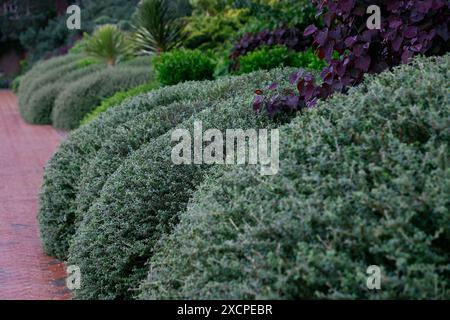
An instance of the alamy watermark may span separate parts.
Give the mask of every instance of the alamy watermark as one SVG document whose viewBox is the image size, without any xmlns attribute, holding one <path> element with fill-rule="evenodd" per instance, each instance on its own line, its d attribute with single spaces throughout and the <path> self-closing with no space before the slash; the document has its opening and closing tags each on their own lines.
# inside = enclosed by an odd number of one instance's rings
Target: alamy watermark
<svg viewBox="0 0 450 320">
<path fill-rule="evenodd" d="M 69 30 L 80 30 L 81 28 L 81 8 L 77 5 L 72 5 L 67 8 L 66 13 L 70 15 L 66 21 L 66 25 Z"/>
<path fill-rule="evenodd" d="M 66 281 L 66 285 L 69 290 L 77 290 L 81 288 L 81 271 L 79 266 L 73 265 L 71 265 L 67 267 L 66 272 L 67 276 Z"/>
<path fill-rule="evenodd" d="M 171 157 L 173 163 L 177 165 L 206 164 L 229 165 L 244 165 L 246 164 L 253 165 L 261 164 L 260 175 L 274 175 L 278 173 L 279 169 L 279 129 L 245 129 L 226 129 L 224 134 L 220 129 L 209 129 L 203 132 L 202 121 L 194 121 L 193 137 L 188 129 L 175 129 L 172 133 L 171 140 L 178 143 L 172 148 Z"/>
<path fill-rule="evenodd" d="M 366 283 L 367 288 L 370 290 L 380 290 L 381 288 L 381 268 L 376 265 L 372 265 L 367 268 L 366 272 L 368 275 Z"/>
<path fill-rule="evenodd" d="M 381 9 L 379 6 L 375 5 L 370 5 L 367 9 L 366 13 L 371 15 L 367 20 L 366 25 L 368 29 L 373 30 L 380 30 L 381 28 Z"/>
</svg>

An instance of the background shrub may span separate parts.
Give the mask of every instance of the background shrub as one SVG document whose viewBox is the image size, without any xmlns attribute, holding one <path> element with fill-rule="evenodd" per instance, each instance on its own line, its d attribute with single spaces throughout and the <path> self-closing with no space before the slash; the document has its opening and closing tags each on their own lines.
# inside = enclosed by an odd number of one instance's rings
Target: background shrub
<svg viewBox="0 0 450 320">
<path fill-rule="evenodd" d="M 82 59 L 78 61 L 78 67 L 79 69 L 83 69 L 84 68 L 97 63 L 98 62 L 94 59 L 90 57 L 88 57 L 83 59 Z"/>
<path fill-rule="evenodd" d="M 57 55 L 66 54 L 72 46 L 81 36 L 84 32 L 91 33 L 97 26 L 105 24 L 116 24 L 124 27 L 129 22 L 139 0 L 112 0 L 92 1 L 90 0 L 82 2 L 81 7 L 83 15 L 83 22 L 81 25 L 82 30 L 75 32 L 67 29 L 66 23 L 67 15 L 56 16 L 52 10 L 42 10 L 38 13 L 44 21 L 43 25 L 39 27 L 27 25 L 22 32 L 18 32 L 17 36 L 20 40 L 21 45 L 28 53 L 27 59 L 31 65 L 42 59 Z M 19 20 L 26 19 L 27 15 L 24 14 Z M 48 13 L 48 16 L 42 17 L 42 13 Z M 6 23 L 12 24 L 7 18 Z M 49 3 L 54 7 L 54 3 L 44 1 Z"/>
<path fill-rule="evenodd" d="M 51 116 L 55 101 L 58 95 L 65 90 L 65 88 L 75 81 L 83 78 L 86 76 L 104 69 L 103 65 L 96 64 L 88 65 L 80 69 L 78 67 L 65 74 L 60 75 L 57 81 L 50 82 L 43 86 L 36 89 L 30 98 L 27 103 L 26 108 L 22 108 L 23 117 L 29 122 L 35 124 L 52 124 Z"/>
<path fill-rule="evenodd" d="M 104 99 L 114 94 L 115 92 L 129 88 L 149 81 L 151 75 L 150 68 L 145 69 L 125 66 L 118 66 L 118 67 L 91 74 L 67 86 L 63 92 L 57 97 L 52 114 L 52 123 L 56 128 L 65 129 L 73 129 L 79 126 L 81 119 L 90 112 Z"/>
<path fill-rule="evenodd" d="M 291 64 L 293 67 L 310 69 L 311 70 L 322 70 L 326 65 L 326 64 L 325 60 L 319 58 L 312 48 L 310 48 L 303 52 L 297 52 L 297 53 L 293 55 Z"/>
<path fill-rule="evenodd" d="M 19 76 L 15 78 L 12 83 L 11 86 L 12 91 L 17 94 L 20 86 L 21 81 L 23 77 L 24 76 Z"/>
<path fill-rule="evenodd" d="M 292 65 L 293 55 L 286 46 L 277 46 L 271 48 L 263 47 L 244 56 L 240 57 L 240 73 L 246 73 L 251 72 L 257 70 L 268 70 L 280 66 L 287 66 Z"/>
<path fill-rule="evenodd" d="M 192 16 L 185 18 L 186 24 L 183 31 L 185 35 L 185 38 L 182 44 L 187 48 L 194 49 L 219 51 L 230 48 L 238 31 L 244 27 L 246 21 L 248 20 L 249 12 L 249 8 L 227 8 L 214 13 L 198 10 Z"/>
<path fill-rule="evenodd" d="M 281 45 L 286 47 L 294 51 L 303 51 L 310 47 L 313 41 L 303 36 L 301 30 L 294 28 L 281 27 L 275 30 L 266 30 L 268 29 L 253 33 L 246 33 L 234 46 L 231 51 L 230 56 L 232 63 L 231 65 L 233 70 L 239 70 L 239 58 L 261 47 Z"/>
<path fill-rule="evenodd" d="M 266 70 L 282 66 L 303 67 L 317 70 L 324 67 L 325 63 L 314 54 L 311 49 L 304 52 L 294 52 L 283 46 L 275 46 L 273 47 L 263 47 L 240 57 L 240 73 L 246 73 L 258 70 Z"/>
<path fill-rule="evenodd" d="M 61 73 L 58 74 L 58 70 L 67 68 L 68 65 L 75 67 L 75 62 L 81 59 L 81 55 L 68 55 L 66 56 L 60 57 L 47 60 L 36 64 L 30 71 L 23 75 L 18 93 L 19 109 L 26 108 L 28 100 L 30 96 L 39 85 L 41 86 L 47 84 L 51 83 L 57 80 L 57 77 L 61 75 Z"/>
<path fill-rule="evenodd" d="M 205 80 L 212 79 L 213 77 L 215 66 L 211 58 L 198 50 L 177 49 L 170 52 L 164 53 L 155 59 L 154 67 L 157 74 L 158 81 L 164 85 L 173 85 L 184 81 L 195 80 Z"/>
<path fill-rule="evenodd" d="M 152 80 L 152 82 L 140 85 L 136 87 L 132 88 L 128 90 L 120 91 L 108 98 L 103 100 L 98 107 L 97 107 L 83 118 L 80 125 L 87 124 L 93 120 L 93 119 L 97 118 L 99 114 L 104 112 L 110 108 L 120 105 L 125 100 L 146 92 L 148 92 L 159 87 L 158 82 Z"/>
<path fill-rule="evenodd" d="M 109 66 L 114 66 L 119 62 L 126 59 L 130 53 L 129 49 L 129 45 L 127 42 L 126 36 L 117 26 L 110 24 L 106 24 L 97 28 L 92 35 L 86 34 L 84 36 L 84 50 L 86 54 L 94 59 L 105 62 Z"/>
<path fill-rule="evenodd" d="M 339 94 L 310 111 L 305 112 L 280 131 L 280 172 L 273 176 L 260 176 L 257 168 L 237 166 L 220 177 L 212 174 L 197 192 L 174 232 L 160 240 L 149 263 L 148 279 L 142 287 L 141 299 L 305 299 L 325 298 L 338 299 L 446 299 L 450 297 L 449 274 L 450 202 L 448 195 L 450 183 L 449 158 L 450 138 L 448 124 L 450 113 L 448 91 L 450 55 L 442 58 L 417 59 L 414 64 L 367 78 L 360 87 L 351 89 L 348 95 Z M 371 265 L 379 265 L 382 271 L 381 290 L 374 292 L 366 288 L 367 268 Z"/>
<path fill-rule="evenodd" d="M 312 23 L 317 23 L 318 19 L 314 5 L 311 0 L 242 0 L 235 3 L 241 3 L 241 5 L 251 9 L 251 15 L 245 25 L 240 31 L 245 33 L 248 32 L 258 32 L 262 30 L 274 30 L 283 26 L 294 27 L 301 30 Z"/>
</svg>

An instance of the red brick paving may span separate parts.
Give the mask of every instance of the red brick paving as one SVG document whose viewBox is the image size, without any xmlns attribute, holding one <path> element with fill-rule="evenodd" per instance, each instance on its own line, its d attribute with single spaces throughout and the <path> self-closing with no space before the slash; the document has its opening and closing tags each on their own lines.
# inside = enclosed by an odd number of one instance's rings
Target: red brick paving
<svg viewBox="0 0 450 320">
<path fill-rule="evenodd" d="M 53 300 L 70 299 L 70 293 L 65 287 L 65 277 L 64 264 L 44 254 L 41 244 L 37 219 L 37 195 L 42 181 L 43 167 L 59 145 L 62 135 L 57 132 L 50 126 L 39 126 L 26 124 L 19 115 L 16 98 L 10 91 L 0 90 L 0 299 L 14 299 Z"/>
</svg>

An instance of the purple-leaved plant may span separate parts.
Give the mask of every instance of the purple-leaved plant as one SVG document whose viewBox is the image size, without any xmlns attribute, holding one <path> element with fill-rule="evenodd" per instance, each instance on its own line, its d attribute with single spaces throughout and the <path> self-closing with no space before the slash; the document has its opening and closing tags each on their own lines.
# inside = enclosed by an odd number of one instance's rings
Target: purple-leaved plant
<svg viewBox="0 0 450 320">
<path fill-rule="evenodd" d="M 430 55 L 439 55 L 449 51 L 449 40 L 450 2 L 446 0 L 390 0 L 386 1 L 368 0 L 314 0 L 320 13 L 323 17 L 325 28 L 319 29 L 313 25 L 308 26 L 303 33 L 303 37 L 313 37 L 313 44 L 319 52 L 319 56 L 325 59 L 329 65 L 322 70 L 320 75 L 321 79 L 320 83 L 314 79 L 313 75 L 301 69 L 290 77 L 291 84 L 296 85 L 298 90 L 286 89 L 281 93 L 273 94 L 273 90 L 276 86 L 271 86 L 265 90 L 257 90 L 256 96 L 253 103 L 253 108 L 258 111 L 265 109 L 271 116 L 284 111 L 295 111 L 308 107 L 314 107 L 319 99 L 325 99 L 329 97 L 335 92 L 344 92 L 351 86 L 356 85 L 362 81 L 365 74 L 370 73 L 378 73 L 391 67 L 407 62 L 412 57 L 419 54 Z M 368 30 L 366 23 L 370 15 L 365 12 L 370 5 L 378 5 L 381 9 L 381 29 Z M 338 52 L 339 58 L 335 58 L 334 52 Z"/>
</svg>

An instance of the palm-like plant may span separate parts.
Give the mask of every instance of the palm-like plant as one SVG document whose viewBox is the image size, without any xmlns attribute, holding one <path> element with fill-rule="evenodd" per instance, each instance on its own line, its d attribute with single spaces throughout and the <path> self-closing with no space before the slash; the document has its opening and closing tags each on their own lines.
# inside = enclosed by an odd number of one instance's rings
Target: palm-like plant
<svg viewBox="0 0 450 320">
<path fill-rule="evenodd" d="M 93 34 L 92 36 L 85 35 L 86 40 L 85 45 L 85 51 L 88 55 L 97 59 L 105 61 L 110 66 L 115 66 L 117 62 L 123 60 L 128 54 L 128 50 L 129 50 L 124 33 L 115 25 L 108 24 L 99 27 Z"/>
<path fill-rule="evenodd" d="M 136 17 L 136 21 L 134 41 L 135 47 L 139 52 L 146 54 L 160 53 L 175 48 L 180 44 L 182 36 L 181 37 L 182 24 L 175 14 L 167 0 L 143 0 L 139 5 Z"/>
</svg>

